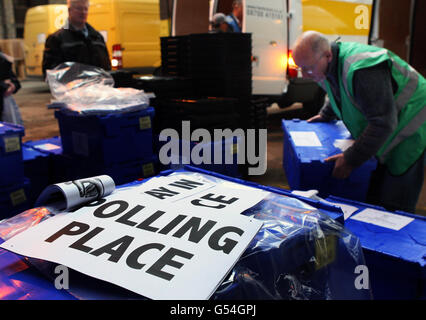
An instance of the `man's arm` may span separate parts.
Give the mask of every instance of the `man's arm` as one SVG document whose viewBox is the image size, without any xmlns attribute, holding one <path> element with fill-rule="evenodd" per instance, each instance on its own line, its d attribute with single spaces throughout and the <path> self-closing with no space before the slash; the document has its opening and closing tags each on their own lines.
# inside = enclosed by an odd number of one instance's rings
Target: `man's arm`
<svg viewBox="0 0 426 320">
<path fill-rule="evenodd" d="M 12 63 L 10 59 L 5 57 L 3 54 L 0 54 L 0 67 L 2 71 L 2 75 L 1 79 L 4 84 L 3 86 L 8 88 L 2 93 L 6 96 L 16 93 L 21 87 L 21 85 L 15 74 L 12 69 L 13 64 Z"/>
<path fill-rule="evenodd" d="M 368 124 L 362 133 L 351 147 L 344 152 L 345 161 L 353 167 L 357 167 L 375 155 L 395 129 L 398 123 L 397 112 L 393 95 L 391 72 L 386 62 L 370 68 L 360 70 L 355 72 L 353 80 L 354 99 L 360 108 L 366 119 Z"/>
<path fill-rule="evenodd" d="M 336 116 L 332 108 L 328 95 L 325 96 L 325 101 L 323 106 L 320 110 L 318 114 L 308 119 L 307 122 L 329 122 L 336 119 Z"/>
<path fill-rule="evenodd" d="M 46 70 L 55 68 L 58 65 L 65 61 L 64 60 L 63 53 L 62 53 L 60 40 L 56 37 L 50 35 L 47 39 L 45 43 L 45 48 L 43 54 L 43 58 L 42 67 L 44 79 L 46 76 Z"/>
</svg>

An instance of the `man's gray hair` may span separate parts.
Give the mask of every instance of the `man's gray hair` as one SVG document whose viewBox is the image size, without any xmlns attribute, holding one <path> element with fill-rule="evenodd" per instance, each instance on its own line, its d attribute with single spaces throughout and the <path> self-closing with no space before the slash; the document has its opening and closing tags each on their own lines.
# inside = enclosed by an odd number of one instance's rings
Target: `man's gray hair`
<svg viewBox="0 0 426 320">
<path fill-rule="evenodd" d="M 318 37 L 315 37 L 311 44 L 311 49 L 314 54 L 321 54 L 328 50 L 330 48 L 330 44 L 327 38 L 323 35 L 318 33 L 317 36 Z"/>
</svg>

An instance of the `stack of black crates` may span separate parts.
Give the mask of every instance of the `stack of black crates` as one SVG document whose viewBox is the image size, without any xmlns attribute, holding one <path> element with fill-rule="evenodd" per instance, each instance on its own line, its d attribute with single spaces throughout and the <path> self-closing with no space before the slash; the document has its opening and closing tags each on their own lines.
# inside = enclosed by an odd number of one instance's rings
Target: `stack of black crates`
<svg viewBox="0 0 426 320">
<path fill-rule="evenodd" d="M 155 76 L 134 78 L 132 87 L 155 93 L 155 99 L 151 99 L 151 104 L 155 109 L 155 117 L 153 125 L 154 134 L 158 135 L 163 129 L 174 129 L 180 133 L 182 129 L 182 121 L 189 121 L 191 131 L 201 128 L 206 129 L 212 134 L 215 129 L 261 129 L 266 128 L 267 113 L 267 101 L 252 98 L 252 44 L 251 33 L 205 33 L 161 38 L 161 58 L 162 62 L 161 71 L 157 72 Z"/>
<path fill-rule="evenodd" d="M 217 117 L 217 124 L 228 125 L 228 121 L 223 123 L 221 115 L 228 115 L 228 120 L 233 118 L 233 112 L 237 115 L 236 122 L 233 127 L 237 127 L 245 129 L 252 128 L 258 129 L 266 127 L 267 114 L 266 109 L 267 105 L 266 101 L 252 99 L 252 70 L 251 51 L 252 47 L 251 34 L 247 33 L 209 33 L 205 34 L 193 34 L 184 36 L 168 37 L 161 37 L 162 74 L 166 76 L 191 79 L 192 87 L 192 96 L 182 97 L 192 104 L 196 101 L 205 106 L 206 97 L 222 98 L 215 101 L 222 104 L 227 97 L 234 104 L 234 108 L 217 108 L 215 112 L 209 111 L 207 115 L 211 121 Z M 161 101 L 160 105 L 164 105 L 164 101 Z M 157 100 L 161 100 L 161 94 Z"/>
<path fill-rule="evenodd" d="M 195 94 L 201 96 L 230 97 L 250 97 L 252 89 L 251 80 L 252 75 L 251 68 L 251 35 L 246 33 L 214 33 L 212 34 L 194 34 L 186 36 L 161 38 L 162 70 L 163 74 L 168 75 L 190 77 L 193 81 Z"/>
</svg>

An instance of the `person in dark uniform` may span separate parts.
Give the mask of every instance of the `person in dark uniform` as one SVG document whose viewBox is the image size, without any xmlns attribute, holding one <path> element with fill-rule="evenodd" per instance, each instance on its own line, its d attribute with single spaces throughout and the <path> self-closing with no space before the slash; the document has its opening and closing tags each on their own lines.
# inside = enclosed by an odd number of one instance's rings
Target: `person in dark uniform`
<svg viewBox="0 0 426 320">
<path fill-rule="evenodd" d="M 67 0 L 69 16 L 67 23 L 60 29 L 48 37 L 45 44 L 45 48 L 43 56 L 42 66 L 44 78 L 48 69 L 52 69 L 64 62 L 77 62 L 102 68 L 105 70 L 111 70 L 111 63 L 105 42 L 103 36 L 90 25 L 87 21 L 89 2 L 88 0 Z"/>
<path fill-rule="evenodd" d="M 4 121 L 3 116 L 4 98 L 8 97 L 11 95 L 16 93 L 21 87 L 20 83 L 12 69 L 12 63 L 9 58 L 0 52 L 0 121 Z"/>
</svg>

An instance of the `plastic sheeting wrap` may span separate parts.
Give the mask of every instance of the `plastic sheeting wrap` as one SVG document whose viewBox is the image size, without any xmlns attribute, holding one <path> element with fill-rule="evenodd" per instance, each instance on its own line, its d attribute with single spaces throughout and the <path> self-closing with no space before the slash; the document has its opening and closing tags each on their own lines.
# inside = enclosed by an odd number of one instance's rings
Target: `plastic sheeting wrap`
<svg viewBox="0 0 426 320">
<path fill-rule="evenodd" d="M 267 199 L 244 213 L 264 222 L 263 226 L 249 247 L 237 263 L 230 277 L 219 288 L 213 298 L 218 299 L 286 299 L 308 300 L 319 299 L 371 299 L 371 293 L 367 290 L 358 290 L 355 286 L 355 279 L 357 275 L 354 271 L 357 265 L 365 265 L 360 243 L 357 238 L 348 232 L 340 225 L 320 211 L 307 205 L 296 199 L 271 194 Z"/>
<path fill-rule="evenodd" d="M 358 275 L 355 270 L 358 265 L 365 265 L 362 249 L 358 239 L 337 222 L 330 218 L 322 211 L 295 198 L 284 196 L 272 192 L 263 200 L 242 214 L 262 220 L 264 224 L 245 252 L 211 298 L 213 300 L 240 300 L 273 299 L 282 300 L 305 299 L 372 299 L 371 291 L 367 289 L 357 289 L 355 284 Z M 73 285 L 68 291 L 69 294 L 80 299 L 143 299 L 143 297 L 121 288 L 76 272 L 72 275 Z M 22 230 L 50 216 L 42 207 L 32 213 L 28 211 L 16 217 L 0 223 L 0 236 L 4 239 L 8 239 L 16 226 Z M 44 261 L 30 259 L 31 263 L 47 277 L 54 278 L 54 264 Z M 201 178 L 233 188 L 250 188 L 244 185 L 203 174 Z M 144 182 L 138 181 L 117 188 L 120 193 Z M 199 177 L 200 173 L 177 171 L 179 175 L 186 174 L 191 178 Z"/>
<path fill-rule="evenodd" d="M 111 75 L 101 68 L 96 67 L 73 62 L 66 62 L 61 64 L 54 69 L 47 71 L 47 81 L 50 87 L 51 92 L 55 100 L 49 107 L 52 108 L 60 107 L 84 114 L 100 114 L 114 112 L 124 112 L 140 110 L 149 107 L 149 96 L 144 91 L 131 88 L 114 88 L 114 81 Z"/>
</svg>

